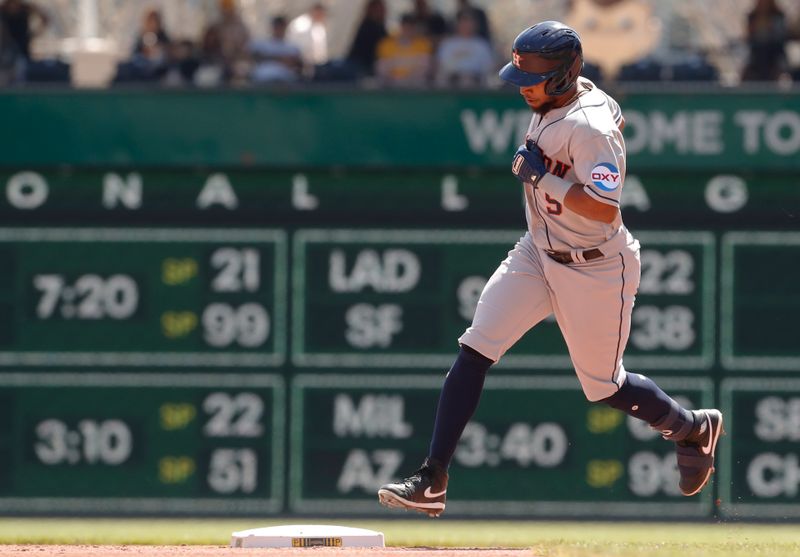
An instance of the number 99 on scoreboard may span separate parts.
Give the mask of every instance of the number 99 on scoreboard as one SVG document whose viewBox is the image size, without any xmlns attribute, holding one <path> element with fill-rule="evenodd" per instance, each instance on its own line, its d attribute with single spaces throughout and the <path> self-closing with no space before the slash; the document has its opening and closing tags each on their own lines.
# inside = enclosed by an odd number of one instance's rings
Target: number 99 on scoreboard
<svg viewBox="0 0 800 557">
<path fill-rule="evenodd" d="M 0 252 L 5 268 L 0 286 L 0 365 L 142 366 L 279 366 L 285 360 L 286 316 L 287 241 L 284 231 L 263 230 L 93 229 L 0 229 Z"/>
</svg>

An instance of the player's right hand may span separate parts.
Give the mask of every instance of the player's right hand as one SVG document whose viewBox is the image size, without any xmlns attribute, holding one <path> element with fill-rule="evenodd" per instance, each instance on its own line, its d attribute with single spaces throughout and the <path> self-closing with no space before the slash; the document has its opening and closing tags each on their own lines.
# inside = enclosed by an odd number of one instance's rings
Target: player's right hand
<svg viewBox="0 0 800 557">
<path fill-rule="evenodd" d="M 517 151 L 512 162 L 511 172 L 524 184 L 529 183 L 535 185 L 538 180 L 546 171 L 542 153 L 540 148 L 531 142 L 526 145 L 521 145 Z"/>
</svg>

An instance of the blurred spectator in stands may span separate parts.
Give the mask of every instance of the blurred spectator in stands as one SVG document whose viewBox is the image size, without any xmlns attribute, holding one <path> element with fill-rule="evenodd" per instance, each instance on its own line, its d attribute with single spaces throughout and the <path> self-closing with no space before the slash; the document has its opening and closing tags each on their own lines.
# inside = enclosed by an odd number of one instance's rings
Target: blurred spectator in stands
<svg viewBox="0 0 800 557">
<path fill-rule="evenodd" d="M 153 9 L 146 12 L 142 23 L 142 27 L 136 38 L 133 50 L 133 55 L 144 59 L 154 64 L 165 64 L 167 60 L 171 41 L 164 30 L 160 12 L 157 10 Z"/>
<path fill-rule="evenodd" d="M 25 60 L 31 60 L 31 42 L 35 35 L 41 33 L 48 23 L 48 16 L 43 10 L 33 3 L 22 0 L 5 0 L 0 7 L 0 17 L 8 34 L 15 45 L 18 52 Z"/>
<path fill-rule="evenodd" d="M 200 65 L 200 61 L 195 43 L 190 40 L 185 39 L 170 42 L 169 54 L 169 70 L 163 81 L 167 85 L 184 85 L 194 83 L 194 77 L 196 72 Z"/>
<path fill-rule="evenodd" d="M 165 76 L 169 68 L 171 49 L 171 42 L 163 27 L 160 11 L 153 9 L 147 11 L 143 18 L 141 28 L 136 37 L 130 59 L 119 64 L 114 79 L 114 83 L 155 81 L 159 80 Z"/>
<path fill-rule="evenodd" d="M 753 10 L 747 15 L 747 23 L 746 36 L 749 49 L 749 57 L 742 74 L 742 81 L 772 81 L 780 78 L 787 72 L 787 62 L 785 48 L 789 38 L 789 30 L 786 17 L 774 0 L 757 0 Z"/>
<path fill-rule="evenodd" d="M 213 85 L 223 81 L 242 82 L 248 72 L 248 56 L 249 32 L 237 10 L 235 0 L 219 0 L 220 18 L 209 26 L 205 31 L 202 42 L 202 51 L 203 63 L 196 76 L 201 85 Z"/>
<path fill-rule="evenodd" d="M 483 84 L 494 66 L 493 54 L 488 41 L 478 34 L 478 22 L 471 11 L 462 11 L 457 15 L 455 35 L 444 38 L 437 49 L 436 64 L 436 82 L 440 85 L 463 86 L 473 86 Z"/>
<path fill-rule="evenodd" d="M 491 44 L 491 34 L 488 18 L 485 11 L 478 7 L 471 5 L 469 0 L 458 0 L 458 4 L 456 14 L 456 24 L 457 26 L 459 16 L 463 13 L 470 13 L 476 21 L 477 29 L 477 34 L 485 39 Z"/>
<path fill-rule="evenodd" d="M 309 75 L 313 75 L 313 68 L 327 63 L 329 59 L 327 23 L 327 11 L 323 3 L 315 3 L 308 12 L 301 15 L 291 21 L 288 27 L 286 36 L 289 43 L 296 45 L 300 50 Z"/>
<path fill-rule="evenodd" d="M 15 43 L 11 38 L 7 30 L 4 22 L 0 18 L 0 87 L 6 86 L 14 82 L 16 78 L 17 61 L 19 53 Z"/>
<path fill-rule="evenodd" d="M 655 49 L 661 40 L 662 30 L 661 22 L 654 13 L 652 4 L 643 0 L 572 0 L 571 8 L 567 14 L 565 23 L 573 28 L 580 36 L 586 61 L 598 65 L 604 76 L 614 79 L 623 66 L 634 64 L 647 58 Z"/>
<path fill-rule="evenodd" d="M 432 42 L 434 49 L 447 32 L 447 23 L 444 17 L 429 6 L 427 0 L 415 0 L 413 14 L 416 20 L 420 30 L 420 34 L 428 38 Z"/>
<path fill-rule="evenodd" d="M 386 17 L 386 8 L 384 0 L 369 0 L 366 5 L 363 16 L 358 28 L 347 58 L 350 63 L 354 65 L 360 74 L 371 76 L 375 74 L 375 65 L 378 43 L 387 36 L 385 21 Z"/>
<path fill-rule="evenodd" d="M 254 66 L 251 71 L 251 80 L 256 83 L 293 82 L 299 79 L 303 64 L 301 51 L 299 47 L 288 42 L 286 38 L 288 22 L 284 16 L 277 16 L 272 19 L 272 33 L 269 39 L 253 41 L 250 46 L 250 51 Z"/>
<path fill-rule="evenodd" d="M 791 74 L 793 81 L 800 82 L 800 13 L 799 11 L 790 28 L 790 36 L 792 40 L 787 47 L 787 57 L 789 61 Z M 789 53 L 794 52 L 793 56 Z"/>
<path fill-rule="evenodd" d="M 425 84 L 429 78 L 433 48 L 432 42 L 428 37 L 420 36 L 418 22 L 414 14 L 408 13 L 401 17 L 399 31 L 383 39 L 378 45 L 376 67 L 377 76 L 387 85 L 411 86 L 417 86 Z"/>
</svg>

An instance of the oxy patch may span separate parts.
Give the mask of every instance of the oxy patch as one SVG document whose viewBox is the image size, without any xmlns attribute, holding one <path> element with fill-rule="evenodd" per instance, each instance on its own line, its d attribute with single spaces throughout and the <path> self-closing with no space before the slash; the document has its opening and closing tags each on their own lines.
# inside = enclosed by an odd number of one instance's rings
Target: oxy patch
<svg viewBox="0 0 800 557">
<path fill-rule="evenodd" d="M 617 168 L 612 163 L 599 163 L 592 169 L 591 176 L 592 182 L 599 188 L 605 191 L 613 191 L 619 187 L 620 183 L 620 174 Z"/>
</svg>

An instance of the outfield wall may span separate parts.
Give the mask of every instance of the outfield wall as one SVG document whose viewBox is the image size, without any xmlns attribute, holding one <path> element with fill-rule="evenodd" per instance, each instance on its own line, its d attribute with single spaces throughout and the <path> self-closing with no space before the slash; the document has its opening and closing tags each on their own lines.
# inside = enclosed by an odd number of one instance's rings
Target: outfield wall
<svg viewBox="0 0 800 557">
<path fill-rule="evenodd" d="M 374 493 L 380 484 L 415 468 L 426 452 L 439 386 L 487 278 L 524 230 L 523 199 L 506 168 L 530 118 L 517 94 L 493 92 L 183 91 L 17 91 L 0 93 L 0 218 L 0 456 L 0 512 L 47 514 L 382 514 Z M 670 445 L 618 412 L 584 403 L 555 321 L 546 321 L 514 347 L 492 373 L 482 402 L 455 455 L 448 512 L 455 515 L 782 518 L 798 517 L 800 385 L 796 317 L 800 308 L 800 187 L 800 97 L 786 93 L 712 91 L 619 95 L 626 119 L 629 170 L 622 202 L 625 220 L 642 243 L 643 274 L 625 361 L 629 369 L 650 374 L 691 407 L 721 406 L 727 419 L 714 485 L 694 499 L 680 497 Z"/>
</svg>

